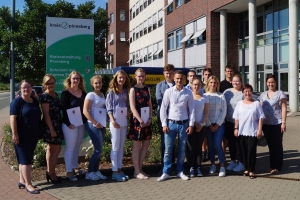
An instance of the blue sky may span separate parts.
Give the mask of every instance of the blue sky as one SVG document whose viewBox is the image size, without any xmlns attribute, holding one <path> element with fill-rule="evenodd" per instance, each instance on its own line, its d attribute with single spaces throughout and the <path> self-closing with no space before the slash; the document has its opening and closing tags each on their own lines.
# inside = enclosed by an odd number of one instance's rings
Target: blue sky
<svg viewBox="0 0 300 200">
<path fill-rule="evenodd" d="M 16 11 L 17 10 L 18 10 L 22 11 L 24 6 L 24 0 L 15 0 Z M 106 4 L 107 0 L 94 0 L 95 2 L 96 8 L 99 7 L 106 8 Z M 6 6 L 11 7 L 11 0 L 0 0 L 0 7 L 2 6 Z M 88 0 L 67 0 L 65 1 L 70 2 L 74 4 L 75 6 L 85 2 Z M 57 1 L 55 0 L 43 0 L 43 2 L 51 4 L 53 4 Z"/>
</svg>

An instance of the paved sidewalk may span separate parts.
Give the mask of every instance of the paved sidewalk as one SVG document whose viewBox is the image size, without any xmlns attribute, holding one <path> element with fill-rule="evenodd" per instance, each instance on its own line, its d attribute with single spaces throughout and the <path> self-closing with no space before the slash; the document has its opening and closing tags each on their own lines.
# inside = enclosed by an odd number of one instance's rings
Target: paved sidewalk
<svg viewBox="0 0 300 200">
<path fill-rule="evenodd" d="M 95 182 L 83 179 L 83 177 L 77 182 L 72 182 L 65 180 L 60 184 L 55 185 L 49 184 L 45 181 L 41 181 L 36 183 L 43 192 L 39 195 L 29 195 L 23 190 L 17 189 L 18 175 L 14 172 L 0 159 L 0 199 L 21 199 L 32 198 L 49 199 L 53 198 L 70 200 L 93 199 L 192 199 L 270 199 L 274 200 L 291 199 L 299 199 L 300 191 L 300 139 L 299 135 L 300 121 L 300 113 L 297 113 L 287 118 L 287 131 L 284 136 L 284 165 L 280 174 L 270 176 L 264 172 L 269 168 L 268 151 L 266 143 L 263 137 L 259 141 L 256 170 L 257 178 L 253 180 L 227 171 L 227 177 L 221 178 L 216 175 L 212 176 L 208 176 L 209 162 L 204 163 L 203 168 L 204 177 L 194 178 L 189 181 L 180 180 L 175 177 L 164 182 L 157 183 L 157 170 L 152 170 L 149 168 L 145 171 L 151 174 L 150 180 L 143 180 L 131 179 L 126 182 L 115 182 L 108 178 L 108 180 Z M 2 115 L 2 110 L 0 110 L 0 124 L 6 121 Z M 110 176 L 110 170 L 106 170 L 104 173 Z M 131 172 L 130 177 L 132 174 L 132 170 L 128 170 Z M 227 161 L 229 160 L 227 153 Z"/>
</svg>

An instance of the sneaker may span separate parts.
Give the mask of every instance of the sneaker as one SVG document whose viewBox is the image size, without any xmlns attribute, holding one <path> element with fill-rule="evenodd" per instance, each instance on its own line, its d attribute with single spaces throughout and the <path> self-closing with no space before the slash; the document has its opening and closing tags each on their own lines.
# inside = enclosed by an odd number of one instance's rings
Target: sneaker
<svg viewBox="0 0 300 200">
<path fill-rule="evenodd" d="M 86 179 L 94 181 L 100 180 L 100 177 L 97 176 L 95 172 L 89 172 L 91 173 L 87 173 L 85 176 L 85 180 Z"/>
<path fill-rule="evenodd" d="M 67 176 L 67 178 L 71 181 L 77 181 L 78 179 L 73 175 L 71 176 Z"/>
<path fill-rule="evenodd" d="M 203 175 L 199 166 L 197 169 L 197 175 L 198 177 L 202 177 Z"/>
<path fill-rule="evenodd" d="M 123 182 L 127 180 L 119 173 L 115 174 L 114 172 L 112 175 L 112 179 L 118 181 L 119 182 Z"/>
<path fill-rule="evenodd" d="M 233 170 L 237 165 L 235 162 L 231 161 L 230 162 L 230 163 L 227 167 L 226 169 L 229 170 Z"/>
<path fill-rule="evenodd" d="M 190 178 L 195 177 L 195 175 L 194 168 L 192 166 L 190 169 L 190 177 L 192 177 Z"/>
<path fill-rule="evenodd" d="M 167 174 L 165 173 L 163 173 L 161 177 L 156 180 L 159 182 L 161 182 L 166 180 L 170 178 L 171 177 Z"/>
<path fill-rule="evenodd" d="M 209 174 L 214 174 L 216 171 L 216 167 L 217 166 L 213 165 L 210 167 Z"/>
<path fill-rule="evenodd" d="M 226 173 L 225 167 L 220 167 L 219 177 L 225 177 Z"/>
<path fill-rule="evenodd" d="M 107 177 L 103 175 L 100 171 L 98 171 L 94 173 L 99 177 L 99 178 L 103 180 L 107 179 Z"/>
<path fill-rule="evenodd" d="M 182 172 L 181 172 L 177 174 L 177 177 L 182 179 L 183 180 L 189 180 L 189 177 L 187 176 Z"/>
<path fill-rule="evenodd" d="M 126 175 L 121 171 L 120 173 L 122 176 L 123 177 L 127 180 L 129 180 L 129 177 Z"/>
<path fill-rule="evenodd" d="M 238 172 L 245 171 L 244 165 L 240 162 L 239 162 L 237 166 L 233 169 L 233 171 Z"/>
</svg>

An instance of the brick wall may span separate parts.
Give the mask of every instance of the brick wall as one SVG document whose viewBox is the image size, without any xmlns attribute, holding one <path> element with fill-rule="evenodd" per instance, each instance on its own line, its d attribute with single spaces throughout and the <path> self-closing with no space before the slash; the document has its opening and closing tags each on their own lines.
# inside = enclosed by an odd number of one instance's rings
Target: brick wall
<svg viewBox="0 0 300 200">
<path fill-rule="evenodd" d="M 127 40 L 129 37 L 129 0 L 108 0 L 107 7 L 107 11 L 108 17 L 110 17 L 110 13 L 114 13 L 114 21 L 111 25 L 110 23 L 109 32 L 107 37 L 107 41 L 111 40 L 110 39 L 110 34 L 113 33 L 114 35 L 114 39 L 112 43 L 111 44 L 107 43 L 107 53 L 109 54 L 113 54 L 114 56 L 114 67 L 121 66 L 128 66 L 127 60 L 128 62 L 129 58 L 129 41 L 123 42 L 120 41 L 120 32 L 125 32 L 125 39 Z M 125 12 L 126 20 L 124 21 L 120 21 L 120 10 L 125 10 L 126 14 Z"/>
<path fill-rule="evenodd" d="M 175 9 L 175 1 L 173 1 L 173 12 L 167 15 L 167 8 L 165 11 L 165 27 L 166 33 L 165 38 L 167 38 L 167 34 L 171 31 L 177 28 L 182 27 L 183 32 L 183 36 L 185 36 L 185 25 L 189 22 L 193 21 L 201 16 L 206 16 L 206 59 L 207 67 L 211 67 L 213 71 L 213 74 L 219 77 L 220 73 L 220 12 L 212 12 L 215 10 L 225 5 L 234 1 L 235 0 L 191 0 L 190 2 L 184 3 L 179 7 Z M 228 13 L 227 18 L 228 18 L 227 25 L 227 54 L 228 64 L 230 64 L 237 68 L 238 66 L 238 20 L 236 20 L 238 16 L 237 14 Z M 185 66 L 185 47 L 183 44 L 183 53 L 182 66 Z M 167 50 L 165 52 L 165 61 L 167 64 Z M 167 39 L 165 41 L 165 49 L 167 49 Z M 167 5 L 167 0 L 165 0 L 165 5 Z"/>
</svg>

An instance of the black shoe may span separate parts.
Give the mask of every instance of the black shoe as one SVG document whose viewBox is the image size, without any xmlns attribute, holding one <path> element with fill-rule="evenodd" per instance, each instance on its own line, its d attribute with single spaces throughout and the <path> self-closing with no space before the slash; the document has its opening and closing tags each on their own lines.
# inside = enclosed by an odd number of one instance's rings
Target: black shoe
<svg viewBox="0 0 300 200">
<path fill-rule="evenodd" d="M 48 184 L 50 179 L 53 184 L 60 183 L 61 181 L 61 179 L 54 180 L 52 179 L 51 178 L 48 172 L 46 172 L 46 177 Z"/>
<path fill-rule="evenodd" d="M 18 185 L 19 189 L 25 189 L 25 184 L 21 183 L 22 182 L 18 182 Z"/>
<path fill-rule="evenodd" d="M 29 192 L 31 194 L 38 194 L 41 193 L 37 190 L 30 191 L 26 188 L 28 187 L 25 187 L 27 192 Z"/>
</svg>

